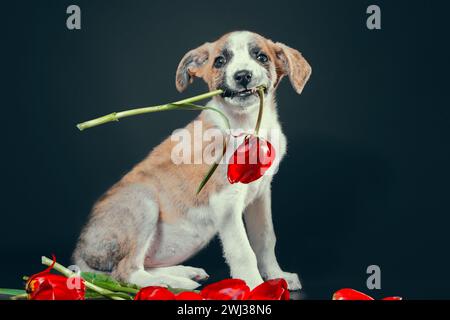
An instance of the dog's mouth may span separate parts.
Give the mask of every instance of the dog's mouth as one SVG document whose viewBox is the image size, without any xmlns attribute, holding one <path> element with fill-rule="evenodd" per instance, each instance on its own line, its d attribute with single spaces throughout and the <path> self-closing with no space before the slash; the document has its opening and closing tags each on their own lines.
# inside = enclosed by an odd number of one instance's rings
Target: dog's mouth
<svg viewBox="0 0 450 320">
<path fill-rule="evenodd" d="M 220 95 L 224 98 L 246 98 L 254 95 L 258 96 L 258 87 L 253 88 L 249 89 L 237 90 L 233 90 L 227 87 L 222 87 L 218 89 L 224 90 L 222 91 L 224 92 Z M 267 89 L 265 86 L 264 88 L 264 92 L 266 95 L 267 91 Z"/>
</svg>

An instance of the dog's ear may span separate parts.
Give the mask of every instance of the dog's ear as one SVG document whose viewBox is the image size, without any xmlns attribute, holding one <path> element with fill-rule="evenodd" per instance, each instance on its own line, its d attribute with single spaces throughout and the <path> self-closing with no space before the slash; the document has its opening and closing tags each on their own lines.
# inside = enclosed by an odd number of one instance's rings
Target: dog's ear
<svg viewBox="0 0 450 320">
<path fill-rule="evenodd" d="M 210 53 L 211 43 L 207 42 L 199 47 L 190 51 L 184 55 L 179 64 L 176 73 L 176 87 L 179 92 L 181 92 L 185 90 L 189 84 L 193 82 L 194 77 L 204 77 L 205 73 L 205 70 Z"/>
<path fill-rule="evenodd" d="M 280 81 L 285 75 L 289 76 L 290 81 L 296 92 L 300 94 L 302 91 L 312 72 L 312 68 L 300 52 L 284 44 L 279 42 L 275 43 L 272 42 L 272 47 L 275 53 L 276 59 L 277 81 L 275 86 L 277 86 Z"/>
</svg>

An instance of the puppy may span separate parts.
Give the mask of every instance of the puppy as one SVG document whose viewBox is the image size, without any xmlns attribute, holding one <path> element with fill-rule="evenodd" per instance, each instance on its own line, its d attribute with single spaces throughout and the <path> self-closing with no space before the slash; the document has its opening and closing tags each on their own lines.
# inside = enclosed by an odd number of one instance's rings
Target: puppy
<svg viewBox="0 0 450 320">
<path fill-rule="evenodd" d="M 196 195 L 196 190 L 211 165 L 200 161 L 189 164 L 175 164 L 172 154 L 176 143 L 169 137 L 156 148 L 98 200 L 80 237 L 73 255 L 74 263 L 83 270 L 109 273 L 118 280 L 142 286 L 154 285 L 190 289 L 198 287 L 198 282 L 209 277 L 203 269 L 179 265 L 199 251 L 216 235 L 220 238 L 224 255 L 232 277 L 245 280 L 250 287 L 258 286 L 264 279 L 285 278 L 291 290 L 301 289 L 301 285 L 297 274 L 282 271 L 275 256 L 275 236 L 272 222 L 271 201 L 271 187 L 272 175 L 267 174 L 258 180 L 249 184 L 230 184 L 227 180 L 227 165 L 222 163 L 200 193 Z M 204 44 L 186 54 L 179 64 L 176 74 L 176 87 L 181 93 L 196 77 L 203 78 L 210 90 L 222 89 L 224 93 L 211 99 L 207 106 L 217 108 L 229 118 L 232 129 L 240 129 L 247 132 L 254 129 L 258 113 L 259 98 L 253 89 L 262 85 L 266 87 L 260 136 L 272 142 L 274 132 L 277 133 L 276 162 L 271 166 L 276 170 L 281 159 L 286 154 L 286 139 L 281 130 L 275 102 L 275 91 L 282 78 L 287 75 L 295 91 L 300 94 L 311 74 L 311 67 L 298 51 L 280 43 L 275 43 L 257 34 L 246 31 L 228 33 L 214 42 Z M 195 135 L 196 124 L 200 123 L 202 132 L 211 128 L 227 131 L 222 117 L 212 110 L 203 110 L 196 121 L 187 125 L 184 130 Z M 193 158 L 203 155 L 204 147 L 194 147 Z"/>
</svg>

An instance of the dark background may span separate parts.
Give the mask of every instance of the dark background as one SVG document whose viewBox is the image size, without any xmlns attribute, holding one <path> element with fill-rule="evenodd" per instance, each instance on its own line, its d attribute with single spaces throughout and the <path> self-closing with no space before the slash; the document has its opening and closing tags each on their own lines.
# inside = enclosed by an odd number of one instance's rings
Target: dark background
<svg viewBox="0 0 450 320">
<path fill-rule="evenodd" d="M 346 286 L 366 291 L 367 265 L 380 265 L 382 290 L 369 292 L 376 297 L 398 294 L 408 298 L 450 298 L 449 260 L 448 139 L 446 132 L 449 122 L 448 93 L 448 8 L 443 1 L 227 1 L 90 1 L 18 1 L 14 4 L 1 3 L 2 64 L 1 129 L 3 133 L 1 210 L 0 287 L 22 287 L 21 276 L 41 270 L 40 256 L 55 253 L 59 261 L 67 265 L 78 235 L 94 201 L 166 136 L 195 117 L 193 113 L 175 112 L 142 116 L 82 132 L 76 129 L 75 124 L 113 111 L 176 100 L 206 91 L 206 86 L 199 81 L 182 95 L 175 90 L 174 77 L 176 66 L 184 53 L 206 41 L 212 41 L 228 31 L 248 29 L 299 49 L 313 66 L 313 76 L 300 97 L 285 79 L 278 91 L 280 117 L 289 142 L 289 151 L 273 184 L 273 210 L 278 241 L 277 250 L 279 261 L 285 270 L 299 273 L 304 286 L 303 297 L 329 299 L 335 290 Z M 216 240 L 187 264 L 206 268 L 214 281 L 226 277 L 228 271 L 221 254 L 220 244 Z M 82 13 L 82 31 L 70 31 L 65 27 L 66 7 L 71 4 L 80 5 Z M 382 31 L 369 31 L 366 27 L 366 9 L 369 4 L 379 4 L 382 10 Z"/>
</svg>

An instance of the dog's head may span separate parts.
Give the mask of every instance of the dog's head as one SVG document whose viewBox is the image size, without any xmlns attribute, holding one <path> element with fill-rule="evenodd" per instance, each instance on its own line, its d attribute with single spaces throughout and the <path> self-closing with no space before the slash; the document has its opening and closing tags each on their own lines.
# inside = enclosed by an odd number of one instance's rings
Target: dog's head
<svg viewBox="0 0 450 320">
<path fill-rule="evenodd" d="M 275 90 L 281 79 L 287 75 L 297 93 L 301 93 L 311 74 L 311 67 L 299 52 L 279 42 L 275 43 L 257 34 L 246 31 L 240 31 L 227 34 L 216 41 L 211 43 L 206 43 L 197 48 L 190 51 L 180 61 L 176 74 L 176 87 L 181 92 L 197 77 L 203 78 L 210 90 L 223 89 L 222 99 L 227 103 L 233 106 L 247 107 L 258 103 L 258 97 L 254 89 L 259 86 L 263 85 L 267 88 L 266 94 Z"/>
</svg>

